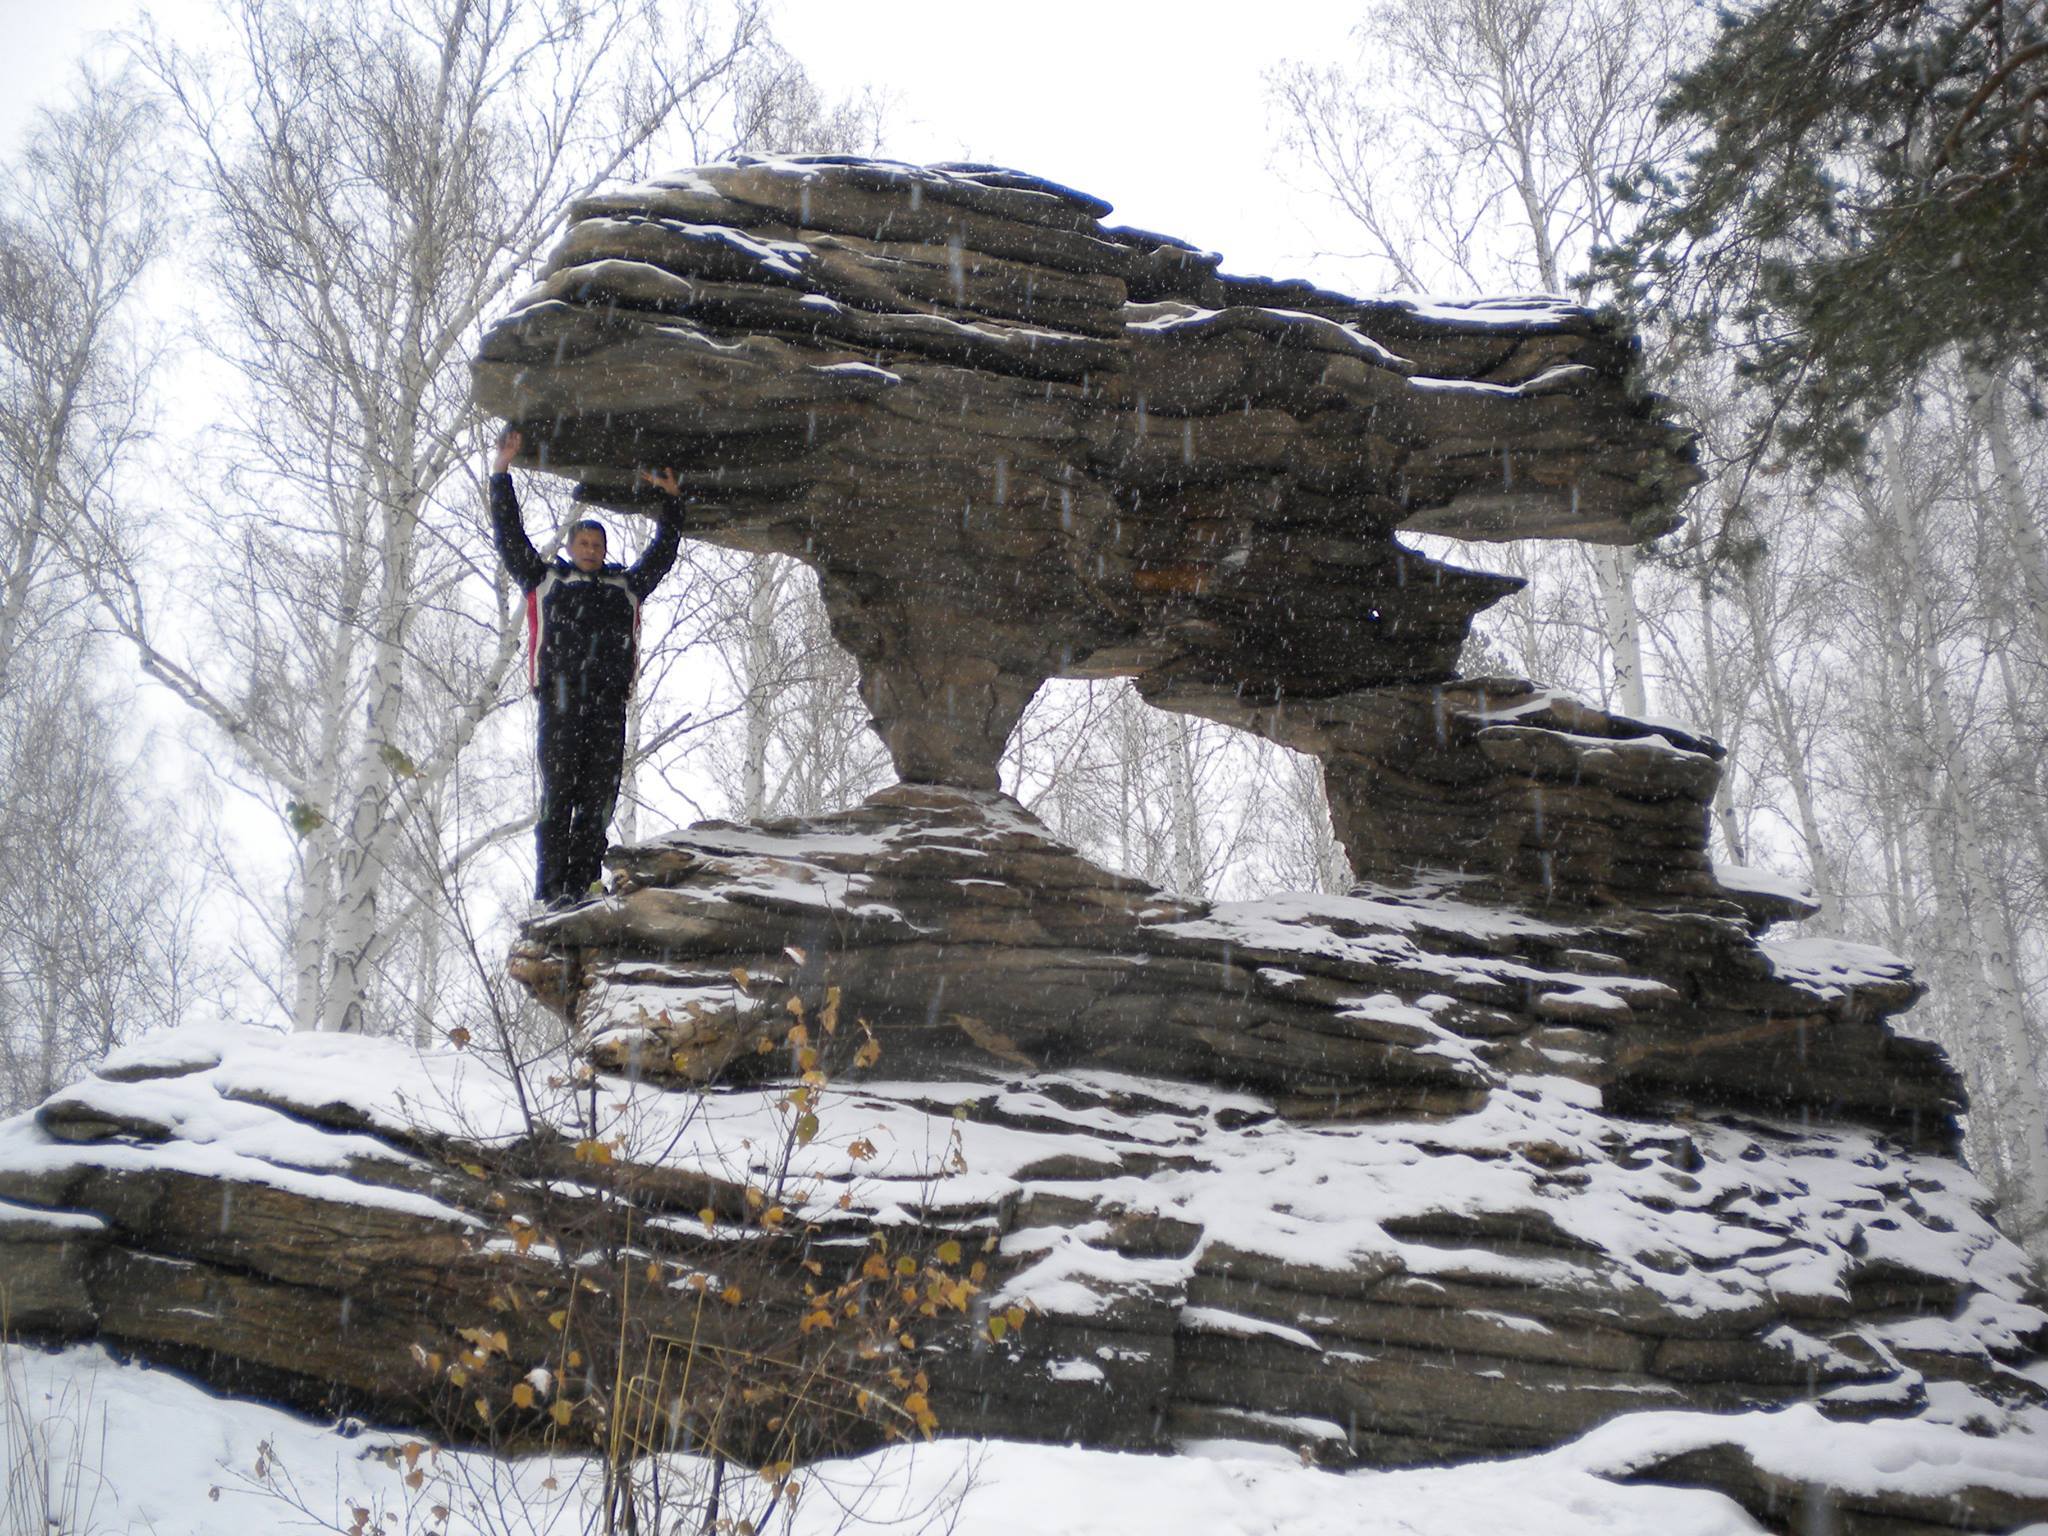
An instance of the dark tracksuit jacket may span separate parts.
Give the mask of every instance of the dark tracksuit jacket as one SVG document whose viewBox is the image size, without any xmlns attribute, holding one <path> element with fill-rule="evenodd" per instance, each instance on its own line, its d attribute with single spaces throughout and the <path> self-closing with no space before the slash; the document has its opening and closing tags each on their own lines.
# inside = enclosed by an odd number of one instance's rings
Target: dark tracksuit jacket
<svg viewBox="0 0 2048 1536">
<path fill-rule="evenodd" d="M 664 519 L 654 540 L 631 569 L 610 562 L 593 573 L 580 572 L 566 557 L 542 558 L 526 535 L 510 473 L 490 478 L 490 504 L 496 546 L 510 574 L 526 593 L 530 681 L 539 707 L 538 754 L 542 794 L 537 823 L 537 894 L 542 900 L 583 895 L 601 876 L 607 831 L 619 792 L 629 702 L 635 675 L 640 605 L 672 567 L 681 540 L 680 520 Z"/>
</svg>

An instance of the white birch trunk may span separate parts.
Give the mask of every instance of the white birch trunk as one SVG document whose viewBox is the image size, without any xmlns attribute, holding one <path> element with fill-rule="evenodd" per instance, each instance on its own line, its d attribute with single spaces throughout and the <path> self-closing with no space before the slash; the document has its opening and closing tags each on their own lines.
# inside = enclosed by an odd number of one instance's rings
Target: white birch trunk
<svg viewBox="0 0 2048 1536">
<path fill-rule="evenodd" d="M 1706 699 L 1708 734 L 1718 741 L 1731 745 L 1727 723 L 1732 712 L 1725 695 L 1716 622 L 1716 601 L 1712 568 L 1704 555 L 1697 518 L 1688 533 L 1696 571 L 1697 600 L 1700 606 L 1701 660 Z M 1733 773 L 1725 768 L 1716 785 L 1711 810 L 1713 824 L 1719 829 L 1724 850 L 1732 863 L 1743 866 L 1748 863 L 1745 843 L 1733 803 Z M 1724 505 L 1724 520 L 1730 510 Z"/>
<path fill-rule="evenodd" d="M 406 761 L 399 739 L 405 680 L 405 632 L 412 604 L 413 546 L 417 523 L 409 433 L 404 433 L 397 459 L 399 470 L 387 487 L 381 518 L 381 572 L 363 733 L 357 750 L 337 863 L 337 899 L 330 932 L 330 970 L 321 1028 L 340 1032 L 365 1029 L 373 966 L 371 953 L 378 939 L 378 900 L 400 832 L 392 801 L 398 766 Z"/>
<path fill-rule="evenodd" d="M 0 582 L 0 691 L 4 691 L 25 618 L 28 600 L 38 568 L 34 558 L 37 530 L 33 520 L 24 519 L 8 552 L 4 584 Z"/>
<path fill-rule="evenodd" d="M 2044 655 L 2048 655 L 2048 543 L 2030 510 L 2007 415 L 2006 380 L 1979 369 L 1964 370 L 1971 413 L 1990 450 L 1993 465 L 1992 490 L 2017 554 L 2025 609 L 2031 627 Z"/>
<path fill-rule="evenodd" d="M 1635 550 L 1604 546 L 1593 551 L 1604 617 L 1603 634 L 1610 661 L 1612 685 L 1620 713 L 1640 719 L 1648 713 L 1648 706 L 1639 623 L 1634 596 Z"/>
<path fill-rule="evenodd" d="M 779 692 L 775 666 L 776 650 L 775 619 L 782 573 L 770 556 L 756 556 L 750 564 L 746 630 L 744 640 L 744 728 L 742 774 L 742 819 L 753 821 L 767 816 L 767 762 Z"/>
<path fill-rule="evenodd" d="M 1759 687 L 1765 703 L 1765 724 L 1777 755 L 1779 769 L 1793 795 L 1797 819 L 1807 856 L 1809 880 L 1821 905 L 1815 920 L 1823 930 L 1838 931 L 1840 918 L 1839 888 L 1820 823 L 1815 788 L 1795 708 L 1780 670 L 1780 663 L 1764 601 L 1753 572 L 1743 572 L 1740 585 Z"/>
<path fill-rule="evenodd" d="M 327 962 L 327 936 L 329 930 L 333 848 L 333 829 L 323 824 L 300 837 L 298 908 L 294 917 L 291 948 L 292 982 L 292 1022 L 295 1031 L 317 1030 L 322 1022 Z"/>
<path fill-rule="evenodd" d="M 638 841 L 638 824 L 637 784 L 643 721 L 648 701 L 644 694 L 636 692 L 629 707 L 620 789 L 614 819 L 620 843 L 630 845 Z"/>
<path fill-rule="evenodd" d="M 1922 573 L 1932 568 L 1925 527 L 1906 483 L 1896 424 L 1888 421 L 1883 442 L 1888 507 L 1900 538 L 1919 646 L 1927 729 L 1923 774 L 1926 790 L 1955 847 L 1953 871 L 1939 848 L 1931 852 L 1940 905 L 1953 915 L 1944 923 L 1956 947 L 1957 971 L 1975 993 L 1975 1004 L 1964 1016 L 1974 1022 L 1971 1050 L 2002 1069 L 1979 1077 L 1993 1079 L 1992 1112 L 2007 1122 L 2001 1129 L 2017 1155 L 2004 1193 L 2021 1207 L 2011 1211 L 2011 1235 L 2023 1243 L 2038 1242 L 2048 1224 L 2048 1116 L 2025 1016 L 2025 994 L 2013 950 L 1997 917 L 1999 902 L 1987 865 L 1971 777 L 1939 649 L 1938 619 Z"/>
<path fill-rule="evenodd" d="M 418 950 L 413 991 L 413 1035 L 415 1044 L 424 1049 L 437 1043 L 436 1007 L 440 992 L 440 965 L 443 937 L 439 904 L 427 904 L 418 915 Z"/>
<path fill-rule="evenodd" d="M 1174 715 L 1169 726 L 1168 785 L 1170 832 L 1173 842 L 1173 886 L 1177 895 L 1196 899 L 1206 895 L 1206 873 L 1202 847 L 1200 812 L 1196 782 L 1198 725 L 1186 717 Z"/>
</svg>

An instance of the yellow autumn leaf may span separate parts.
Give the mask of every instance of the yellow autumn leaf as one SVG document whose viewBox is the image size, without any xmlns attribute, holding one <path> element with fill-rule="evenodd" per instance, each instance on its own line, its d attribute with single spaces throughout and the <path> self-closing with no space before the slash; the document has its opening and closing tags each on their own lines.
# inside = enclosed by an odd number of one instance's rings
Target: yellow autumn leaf
<svg viewBox="0 0 2048 1536">
<path fill-rule="evenodd" d="M 1008 1324 L 1006 1318 L 1000 1315 L 995 1315 L 990 1318 L 987 1325 L 990 1338 L 999 1343 L 1008 1331 Z"/>
<path fill-rule="evenodd" d="M 549 1415 L 557 1426 L 566 1428 L 571 1422 L 573 1411 L 569 1403 L 565 1400 L 558 1400 L 549 1408 Z"/>
<path fill-rule="evenodd" d="M 1024 1324 L 1028 1315 L 1025 1308 L 1020 1305 L 1013 1305 L 1006 1310 L 1005 1315 L 1012 1328 L 1021 1328 Z"/>
<path fill-rule="evenodd" d="M 515 1406 L 522 1409 L 531 1409 L 534 1405 L 535 1399 L 534 1390 L 530 1384 L 522 1381 L 512 1388 L 511 1397 Z"/>
<path fill-rule="evenodd" d="M 568 1313 L 565 1309 L 557 1309 L 549 1314 L 548 1319 L 549 1326 L 556 1331 L 561 1331 L 566 1325 Z"/>
<path fill-rule="evenodd" d="M 945 1264 L 958 1264 L 962 1256 L 961 1247 L 957 1240 L 948 1239 L 937 1246 L 936 1253 L 938 1260 Z"/>
</svg>

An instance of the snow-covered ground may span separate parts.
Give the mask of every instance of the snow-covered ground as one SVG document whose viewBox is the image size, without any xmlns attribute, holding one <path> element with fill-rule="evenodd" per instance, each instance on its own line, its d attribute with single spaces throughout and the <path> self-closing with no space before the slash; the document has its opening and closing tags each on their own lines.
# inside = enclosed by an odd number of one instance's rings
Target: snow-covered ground
<svg viewBox="0 0 2048 1536">
<path fill-rule="evenodd" d="M 1791 1476 L 1824 1470 L 1841 1487 L 1941 1495 L 1966 1464 L 1973 1479 L 2048 1501 L 2048 1437 L 2029 1432 L 1993 1443 L 1930 1424 L 1836 1425 L 1805 1408 L 1721 1417 L 1663 1412 L 1628 1416 L 1550 1454 L 1445 1469 L 1336 1473 L 1304 1467 L 1284 1451 L 1234 1442 L 1202 1442 L 1175 1456 L 1146 1456 L 1050 1446 L 942 1440 L 804 1470 L 792 1531 L 955 1531 L 960 1536 L 1127 1536 L 1146 1531 L 1202 1532 L 1204 1536 L 1306 1536 L 1332 1532 L 1451 1536 L 1498 1529 L 1526 1536 L 1732 1536 L 1761 1529 L 1735 1503 L 1714 1492 L 1609 1481 L 1649 1458 L 1691 1445 L 1737 1441 L 1765 1467 Z M 584 1530 L 598 1486 L 593 1465 L 583 1458 L 532 1458 L 508 1465 L 471 1452 L 418 1456 L 419 1486 L 408 1487 L 407 1437 L 318 1425 L 268 1406 L 222 1398 L 168 1371 L 119 1362 L 92 1345 L 51 1353 L 9 1346 L 0 1427 L 17 1503 L 45 1477 L 69 1511 L 63 1532 L 190 1536 L 351 1527 L 360 1508 L 368 1531 L 506 1535 Z M 41 1451 L 30 1466 L 18 1460 L 27 1435 Z"/>
</svg>

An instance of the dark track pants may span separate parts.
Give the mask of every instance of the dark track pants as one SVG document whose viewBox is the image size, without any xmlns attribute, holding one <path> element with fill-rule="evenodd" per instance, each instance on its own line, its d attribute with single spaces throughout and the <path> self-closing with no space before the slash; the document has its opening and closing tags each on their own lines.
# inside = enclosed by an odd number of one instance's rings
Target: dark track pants
<svg viewBox="0 0 2048 1536">
<path fill-rule="evenodd" d="M 601 876 L 609 825 L 619 794 L 626 732 L 626 701 L 555 699 L 547 689 L 540 696 L 538 753 L 541 793 L 536 833 L 538 897 L 544 901 L 560 897 L 581 898 Z"/>
</svg>

